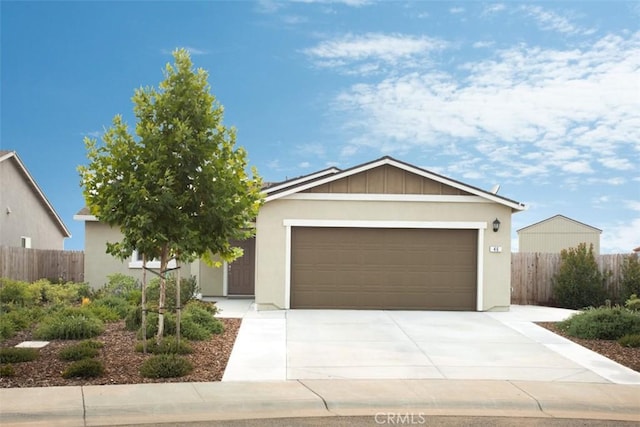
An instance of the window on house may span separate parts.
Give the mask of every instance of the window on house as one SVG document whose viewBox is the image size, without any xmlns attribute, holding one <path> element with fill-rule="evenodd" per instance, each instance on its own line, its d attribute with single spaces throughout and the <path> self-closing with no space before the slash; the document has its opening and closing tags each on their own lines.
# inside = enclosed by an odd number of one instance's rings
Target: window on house
<svg viewBox="0 0 640 427">
<path fill-rule="evenodd" d="M 31 248 L 31 237 L 21 236 L 21 247 L 24 248 Z"/>
<path fill-rule="evenodd" d="M 133 251 L 131 259 L 129 263 L 129 268 L 134 269 L 143 269 L 143 258 L 142 254 L 137 251 Z M 159 269 L 160 267 L 160 260 L 156 258 L 152 260 L 147 261 L 146 268 Z M 176 261 L 172 259 L 169 262 L 167 268 L 176 268 Z"/>
</svg>

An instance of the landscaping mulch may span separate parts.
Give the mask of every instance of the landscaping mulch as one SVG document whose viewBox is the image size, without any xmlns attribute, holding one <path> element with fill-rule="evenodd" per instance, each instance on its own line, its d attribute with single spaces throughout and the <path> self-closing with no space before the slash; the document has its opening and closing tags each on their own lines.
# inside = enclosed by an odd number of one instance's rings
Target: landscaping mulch
<svg viewBox="0 0 640 427">
<path fill-rule="evenodd" d="M 234 344 L 242 320 L 222 318 L 226 330 L 207 341 L 190 341 L 194 352 L 185 356 L 194 365 L 194 370 L 186 376 L 175 378 L 149 379 L 140 376 L 139 371 L 142 362 L 151 355 L 135 352 L 136 340 L 135 332 L 125 330 L 123 321 L 107 324 L 104 332 L 94 339 L 104 344 L 96 358 L 104 363 L 105 371 L 103 376 L 89 379 L 65 379 L 60 375 L 71 362 L 60 361 L 58 355 L 61 349 L 79 342 L 70 340 L 54 340 L 48 345 L 40 350 L 40 357 L 34 361 L 14 364 L 15 377 L 0 377 L 0 388 L 19 387 L 32 387 L 123 384 L 182 382 L 208 382 L 221 380 Z M 21 332 L 20 334 L 2 343 L 1 347 L 11 347 L 23 341 L 32 340 L 31 332 Z"/>
<path fill-rule="evenodd" d="M 537 324 L 580 345 L 604 356 L 635 371 L 640 372 L 640 348 L 623 347 L 616 341 L 588 339 L 583 339 L 570 336 L 558 328 L 554 322 L 537 322 Z"/>
</svg>

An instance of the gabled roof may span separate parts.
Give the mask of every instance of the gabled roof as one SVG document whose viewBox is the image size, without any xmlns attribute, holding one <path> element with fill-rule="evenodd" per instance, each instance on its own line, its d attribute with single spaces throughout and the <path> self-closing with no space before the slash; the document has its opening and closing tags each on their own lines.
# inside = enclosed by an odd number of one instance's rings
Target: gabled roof
<svg viewBox="0 0 640 427">
<path fill-rule="evenodd" d="M 267 202 L 296 193 L 372 169 L 385 165 L 389 165 L 423 177 L 458 189 L 503 205 L 509 206 L 514 210 L 520 211 L 525 209 L 524 204 L 515 201 L 478 188 L 412 165 L 387 156 L 379 159 L 343 170 L 335 168 L 326 169 L 309 175 L 291 180 L 269 188 L 265 190 L 266 196 L 265 201 Z"/>
<path fill-rule="evenodd" d="M 66 237 L 72 237 L 70 232 L 60 217 L 33 178 L 15 151 L 0 150 L 0 162 L 7 161 L 14 161 L 19 170 L 22 174 L 26 181 L 42 204 L 54 221 L 62 233 Z"/>
<path fill-rule="evenodd" d="M 581 222 L 570 218 L 560 214 L 558 214 L 553 216 L 522 228 L 516 231 L 517 233 L 530 228 L 535 227 L 543 223 L 558 219 L 562 219 L 570 221 L 577 224 L 591 229 L 600 233 L 602 233 L 602 230 L 597 228 Z"/>
</svg>

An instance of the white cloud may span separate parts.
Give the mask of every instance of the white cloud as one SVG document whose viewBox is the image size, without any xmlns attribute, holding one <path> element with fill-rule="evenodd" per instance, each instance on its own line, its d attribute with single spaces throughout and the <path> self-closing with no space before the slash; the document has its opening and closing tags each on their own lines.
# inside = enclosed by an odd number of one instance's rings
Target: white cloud
<svg viewBox="0 0 640 427">
<path fill-rule="evenodd" d="M 341 153 L 346 156 L 357 153 L 359 147 L 375 148 L 384 153 L 394 154 L 412 149 L 430 150 L 456 143 L 491 162 L 496 174 L 518 178 L 532 176 L 543 180 L 554 173 L 583 175 L 593 173 L 596 166 L 600 163 L 612 172 L 627 170 L 634 162 L 628 159 L 630 150 L 637 150 L 640 134 L 639 99 L 640 36 L 639 32 L 628 36 L 608 35 L 590 45 L 563 50 L 520 45 L 499 51 L 490 57 L 458 65 L 457 70 L 448 71 L 444 69 L 406 70 L 397 67 L 379 82 L 354 84 L 335 98 L 335 106 L 345 118 L 344 130 L 352 136 Z M 337 59 L 392 54 L 392 49 L 372 48 L 365 43 L 330 50 Z M 621 183 L 620 177 L 603 176 L 601 181 L 615 186 Z M 584 182 L 578 180 L 567 184 L 578 185 Z M 394 39 L 405 40 L 400 36 L 394 35 Z"/>
<path fill-rule="evenodd" d="M 286 24 L 293 25 L 295 25 L 308 22 L 308 18 L 302 16 L 294 15 L 286 15 L 282 17 L 282 21 Z"/>
<path fill-rule="evenodd" d="M 476 42 L 475 42 L 471 45 L 475 48 L 486 48 L 491 47 L 496 43 L 492 41 L 478 41 Z"/>
<path fill-rule="evenodd" d="M 493 4 L 490 4 L 485 6 L 481 14 L 483 16 L 497 13 L 502 11 L 506 9 L 505 5 L 501 3 L 497 3 Z"/>
<path fill-rule="evenodd" d="M 452 14 L 460 14 L 465 12 L 465 9 L 462 7 L 453 7 L 449 9 L 449 12 Z"/>
<path fill-rule="evenodd" d="M 526 5 L 521 7 L 522 10 L 536 21 L 541 29 L 546 30 L 551 30 L 566 34 L 580 34 L 585 35 L 592 34 L 596 31 L 592 29 L 586 29 L 575 25 L 566 17 L 550 11 L 546 10 L 539 6 Z"/>
<path fill-rule="evenodd" d="M 627 208 L 632 210 L 635 211 L 640 212 L 640 200 L 635 200 L 631 201 L 626 201 L 625 204 Z"/>
<path fill-rule="evenodd" d="M 629 253 L 640 244 L 640 217 L 625 222 L 621 222 L 604 227 L 601 237 L 601 253 Z"/>
<path fill-rule="evenodd" d="M 187 46 L 180 46 L 177 48 L 182 48 L 186 50 L 189 54 L 193 56 L 198 55 L 203 55 L 208 54 L 208 51 L 193 47 Z M 162 49 L 162 53 L 168 55 L 172 54 L 175 49 Z"/>
<path fill-rule="evenodd" d="M 299 3 L 305 3 L 310 4 L 314 3 L 325 4 L 341 4 L 352 7 L 360 7 L 368 5 L 372 3 L 372 0 L 291 0 L 292 2 Z"/>
<path fill-rule="evenodd" d="M 327 68 L 337 68 L 347 73 L 367 74 L 381 70 L 383 66 L 402 67 L 408 66 L 412 67 L 424 63 L 432 52 L 441 50 L 447 47 L 447 43 L 442 40 L 424 36 L 420 37 L 397 34 L 368 33 L 363 35 L 348 34 L 331 40 L 324 41 L 313 47 L 303 50 L 317 66 Z"/>
<path fill-rule="evenodd" d="M 311 165 L 310 163 L 305 161 L 306 162 L 302 162 L 298 164 L 298 167 L 301 168 L 305 169 L 310 167 Z"/>
</svg>

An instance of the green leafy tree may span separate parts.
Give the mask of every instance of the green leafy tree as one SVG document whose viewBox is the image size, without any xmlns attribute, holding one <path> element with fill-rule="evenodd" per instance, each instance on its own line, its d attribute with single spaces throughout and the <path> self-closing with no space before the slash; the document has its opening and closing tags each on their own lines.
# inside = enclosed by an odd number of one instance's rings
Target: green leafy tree
<svg viewBox="0 0 640 427">
<path fill-rule="evenodd" d="M 593 244 L 587 249 L 586 243 L 580 243 L 578 247 L 562 250 L 560 270 L 554 278 L 553 293 L 557 303 L 562 307 L 574 309 L 580 309 L 591 306 L 596 307 L 604 303 L 606 292 L 603 285 L 604 277 L 598 267 L 593 251 Z"/>
<path fill-rule="evenodd" d="M 625 257 L 622 267 L 622 273 L 621 288 L 622 294 L 621 296 L 623 301 L 631 297 L 631 294 L 640 295 L 640 259 L 637 253 Z"/>
<path fill-rule="evenodd" d="M 198 257 L 211 263 L 215 254 L 226 260 L 232 260 L 242 254 L 241 250 L 230 245 L 229 240 L 248 238 L 254 233 L 253 223 L 262 202 L 261 179 L 254 168 L 249 176 L 245 149 L 235 146 L 236 130 L 223 126 L 223 108 L 210 92 L 207 72 L 202 69 L 194 70 L 188 51 L 182 49 L 174 51 L 174 65 L 167 64 L 164 79 L 157 90 L 149 87 L 136 89 L 133 99 L 136 121 L 135 136 L 131 134 L 121 116 L 116 115 L 110 128 L 105 131 L 100 145 L 95 139 L 85 138 L 89 165 L 79 167 L 84 196 L 91 213 L 103 222 L 121 229 L 122 241 L 107 243 L 106 252 L 120 259 L 127 259 L 135 250 L 144 255 L 143 260 L 159 259 L 162 277 L 158 304 L 160 313 L 157 340 L 162 338 L 164 326 L 165 288 L 164 274 L 171 259 L 181 262 L 189 262 Z"/>
</svg>

